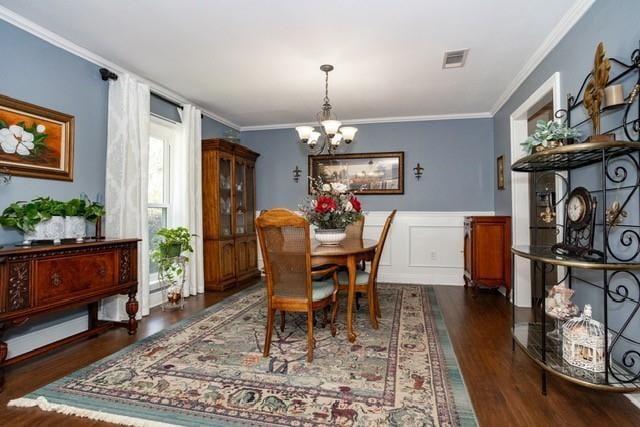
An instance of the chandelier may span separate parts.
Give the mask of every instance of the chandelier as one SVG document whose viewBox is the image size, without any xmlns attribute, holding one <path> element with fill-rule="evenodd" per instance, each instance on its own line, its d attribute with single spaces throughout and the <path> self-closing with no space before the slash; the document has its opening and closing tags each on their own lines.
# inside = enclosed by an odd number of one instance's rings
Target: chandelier
<svg viewBox="0 0 640 427">
<path fill-rule="evenodd" d="M 319 132 L 313 126 L 301 126 L 295 127 L 301 143 L 313 154 L 321 154 L 326 148 L 329 154 L 334 154 L 341 145 L 341 143 L 350 144 L 353 140 L 358 129 L 354 127 L 343 126 L 332 111 L 332 107 L 329 100 L 328 91 L 328 84 L 329 72 L 333 70 L 333 66 L 329 64 L 320 65 L 320 70 L 325 73 L 325 96 L 321 111 L 316 114 L 316 118 L 319 125 Z"/>
</svg>

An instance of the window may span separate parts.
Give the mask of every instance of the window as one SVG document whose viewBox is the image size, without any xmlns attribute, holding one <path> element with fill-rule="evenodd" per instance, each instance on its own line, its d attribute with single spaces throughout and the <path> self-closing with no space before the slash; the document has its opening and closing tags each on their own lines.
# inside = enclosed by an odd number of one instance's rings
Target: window
<svg viewBox="0 0 640 427">
<path fill-rule="evenodd" d="M 163 121 L 152 116 L 149 132 L 149 145 L 148 154 L 149 160 L 148 183 L 148 222 L 150 251 L 153 247 L 153 239 L 158 230 L 171 224 L 169 216 L 171 204 L 170 178 L 171 170 L 171 153 L 176 137 L 176 125 Z M 150 260 L 150 280 L 152 284 L 157 282 L 158 266 Z"/>
</svg>

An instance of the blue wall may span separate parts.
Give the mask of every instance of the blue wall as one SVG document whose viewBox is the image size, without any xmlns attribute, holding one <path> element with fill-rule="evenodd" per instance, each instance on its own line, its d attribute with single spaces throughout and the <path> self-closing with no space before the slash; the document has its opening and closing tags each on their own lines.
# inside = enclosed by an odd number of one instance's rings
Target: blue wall
<svg viewBox="0 0 640 427">
<path fill-rule="evenodd" d="M 0 94 L 66 113 L 75 116 L 75 153 L 73 182 L 14 177 L 10 185 L 0 187 L 0 211 L 13 201 L 29 199 L 43 195 L 65 200 L 79 195 L 83 192 L 94 198 L 98 192 L 104 196 L 107 125 L 107 101 L 108 85 L 100 79 L 97 66 L 65 51 L 55 47 L 5 22 L 0 20 L 0 50 L 4 59 L 0 63 Z M 0 230 L 0 243 L 22 240 L 20 234 L 12 230 Z"/>
<path fill-rule="evenodd" d="M 560 72 L 562 95 L 569 92 L 576 94 L 586 75 L 591 69 L 596 46 L 600 41 L 604 42 L 607 55 L 628 62 L 630 53 L 639 46 L 640 34 L 640 0 L 598 0 L 591 8 L 550 53 L 494 116 L 495 156 L 505 154 L 505 163 L 510 165 L 510 116 L 530 95 L 556 72 Z M 497 214 L 511 215 L 511 197 L 510 174 L 506 173 L 505 191 L 495 190 L 495 209 Z"/>
<path fill-rule="evenodd" d="M 410 211 L 493 211 L 494 164 L 492 119 L 470 119 L 357 125 L 359 130 L 354 143 L 348 146 L 350 152 L 405 151 L 405 195 L 361 196 L 365 210 L 388 210 L 393 208 Z M 241 132 L 241 143 L 261 154 L 256 165 L 257 183 L 257 209 L 284 207 L 295 209 L 307 193 L 308 158 L 298 141 L 295 129 Z M 423 177 L 417 181 L 412 170 L 418 161 L 425 168 Z M 303 171 L 300 181 L 296 184 L 292 178 L 292 171 L 297 164 Z"/>
</svg>

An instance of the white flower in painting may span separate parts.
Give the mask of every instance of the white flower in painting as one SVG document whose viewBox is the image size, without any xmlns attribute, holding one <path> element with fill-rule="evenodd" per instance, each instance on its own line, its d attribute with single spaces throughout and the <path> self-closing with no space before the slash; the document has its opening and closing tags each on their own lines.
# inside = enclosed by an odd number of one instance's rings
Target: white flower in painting
<svg viewBox="0 0 640 427">
<path fill-rule="evenodd" d="M 0 146 L 5 153 L 12 154 L 16 153 L 23 156 L 29 155 L 34 146 L 34 142 L 33 144 L 34 137 L 32 133 L 24 131 L 23 127 L 12 125 L 8 128 L 0 129 Z"/>
<path fill-rule="evenodd" d="M 329 192 L 327 191 L 331 191 L 331 185 L 327 184 L 323 184 L 322 187 L 322 191 Z"/>
<path fill-rule="evenodd" d="M 346 192 L 347 188 L 348 187 L 344 184 L 339 182 L 334 182 L 336 183 L 331 183 L 331 186 L 335 192 L 341 193 Z"/>
<path fill-rule="evenodd" d="M 42 133 L 45 132 L 46 128 L 44 125 L 40 124 L 38 125 L 37 125 L 36 129 L 38 133 Z"/>
<path fill-rule="evenodd" d="M 349 212 L 353 211 L 353 206 L 351 202 L 349 201 L 347 201 L 345 205 L 345 211 L 347 212 Z"/>
</svg>

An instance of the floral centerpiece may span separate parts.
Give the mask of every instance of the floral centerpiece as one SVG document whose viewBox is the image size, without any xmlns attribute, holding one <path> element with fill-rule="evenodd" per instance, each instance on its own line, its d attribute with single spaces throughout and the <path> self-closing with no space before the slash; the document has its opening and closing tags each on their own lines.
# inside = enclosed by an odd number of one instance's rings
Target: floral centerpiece
<svg viewBox="0 0 640 427">
<path fill-rule="evenodd" d="M 361 203 L 353 193 L 348 191 L 347 185 L 338 182 L 330 183 L 325 183 L 320 179 L 310 178 L 312 182 L 311 195 L 305 198 L 303 202 L 299 207 L 305 217 L 311 224 L 316 226 L 316 237 L 322 244 L 331 245 L 339 244 L 346 236 L 345 228 L 362 217 Z"/>
</svg>

